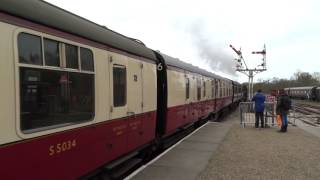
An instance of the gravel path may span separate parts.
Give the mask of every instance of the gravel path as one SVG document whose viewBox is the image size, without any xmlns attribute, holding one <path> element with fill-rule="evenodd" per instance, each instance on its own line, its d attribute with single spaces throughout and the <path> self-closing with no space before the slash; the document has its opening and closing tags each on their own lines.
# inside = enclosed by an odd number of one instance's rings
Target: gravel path
<svg viewBox="0 0 320 180">
<path fill-rule="evenodd" d="M 237 121 L 232 127 L 222 143 L 212 157 L 206 169 L 198 177 L 199 180 L 208 179 L 241 179 L 245 180 L 252 179 L 256 180 L 273 179 L 290 180 L 297 179 L 301 180 L 312 179 L 320 179 L 320 139 L 296 127 L 289 126 L 287 134 L 278 132 L 276 128 L 256 129 L 251 127 L 241 128 Z"/>
</svg>

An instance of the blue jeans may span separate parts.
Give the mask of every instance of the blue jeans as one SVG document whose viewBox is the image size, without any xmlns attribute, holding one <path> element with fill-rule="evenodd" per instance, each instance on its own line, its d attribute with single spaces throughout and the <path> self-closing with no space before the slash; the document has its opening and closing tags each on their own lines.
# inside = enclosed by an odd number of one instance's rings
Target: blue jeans
<svg viewBox="0 0 320 180">
<path fill-rule="evenodd" d="M 281 116 L 282 120 L 282 122 L 281 131 L 286 132 L 287 130 L 288 121 L 287 120 L 287 116 L 286 112 L 282 112 L 281 114 L 282 118 Z"/>
</svg>

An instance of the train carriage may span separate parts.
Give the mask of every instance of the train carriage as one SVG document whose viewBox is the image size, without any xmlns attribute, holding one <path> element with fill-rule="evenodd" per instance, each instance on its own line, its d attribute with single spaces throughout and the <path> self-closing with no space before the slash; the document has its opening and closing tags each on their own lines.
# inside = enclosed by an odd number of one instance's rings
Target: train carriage
<svg viewBox="0 0 320 180">
<path fill-rule="evenodd" d="M 164 134 L 169 135 L 178 130 L 178 128 L 191 123 L 208 114 L 209 108 L 206 101 L 211 97 L 209 89 L 210 89 L 209 78 L 202 75 L 204 71 L 197 68 L 189 64 L 183 62 L 179 60 L 163 54 L 162 55 L 164 58 L 166 64 L 167 82 L 167 97 L 164 97 L 168 100 L 166 106 L 167 112 L 164 128 L 165 126 Z"/>
<path fill-rule="evenodd" d="M 311 86 L 308 86 L 304 87 L 296 87 L 284 88 L 284 90 L 290 97 L 294 98 L 307 99 L 311 99 L 312 93 L 312 89 L 315 87 Z"/>
<path fill-rule="evenodd" d="M 0 105 L 0 158 L 3 165 L 0 171 L 0 178 L 5 179 L 74 179 L 85 176 L 100 168 L 110 168 L 143 151 L 148 147 L 154 147 L 164 139 L 185 126 L 217 113 L 237 102 L 239 93 L 234 82 L 150 49 L 140 42 L 122 35 L 42 1 L 34 0 L 25 1 L 11 0 L 3 0 L 0 5 L 0 74 L 2 89 Z"/>
<path fill-rule="evenodd" d="M 284 90 L 290 97 L 295 98 L 311 100 L 316 101 L 320 101 L 320 91 L 318 86 L 307 86 L 305 87 L 289 87 L 284 89 Z"/>
<path fill-rule="evenodd" d="M 0 80 L 4 88 L 1 94 L 1 104 L 0 158 L 2 163 L 7 165 L 0 170 L 0 178 L 5 179 L 72 179 L 79 177 L 91 171 L 152 141 L 155 137 L 157 96 L 156 58 L 152 51 L 137 42 L 61 10 L 41 1 L 2 1 L 0 7 L 0 15 L 1 53 Z M 93 34 L 89 33 L 82 27 L 88 27 Z M 56 18 L 65 21 L 60 23 Z M 34 12 L 33 8 L 40 8 Z"/>
<path fill-rule="evenodd" d="M 167 98 L 167 114 L 165 118 L 164 127 L 165 127 L 164 134 L 168 135 L 178 130 L 179 128 L 206 117 L 213 115 L 218 115 L 219 112 L 228 107 L 235 102 L 239 101 L 241 98 L 233 99 L 234 85 L 232 81 L 208 72 L 199 68 L 183 62 L 176 58 L 171 57 L 165 54 L 161 54 L 164 58 L 167 68 L 166 67 L 167 75 Z"/>
</svg>

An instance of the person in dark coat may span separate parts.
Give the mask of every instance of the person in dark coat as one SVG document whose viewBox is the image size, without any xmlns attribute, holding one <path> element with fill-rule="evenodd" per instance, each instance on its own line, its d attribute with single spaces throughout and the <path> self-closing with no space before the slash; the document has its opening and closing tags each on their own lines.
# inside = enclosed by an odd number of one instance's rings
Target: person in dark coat
<svg viewBox="0 0 320 180">
<path fill-rule="evenodd" d="M 283 91 L 282 91 L 278 99 L 276 109 L 277 114 L 281 116 L 282 123 L 280 132 L 287 132 L 287 128 L 288 124 L 287 116 L 291 107 L 291 100 L 289 96 Z"/>
<path fill-rule="evenodd" d="M 266 97 L 265 96 L 260 89 L 259 89 L 255 95 L 252 99 L 255 103 L 255 127 L 258 128 L 259 126 L 259 118 L 261 122 L 261 128 L 264 128 L 264 115 L 265 101 Z"/>
</svg>

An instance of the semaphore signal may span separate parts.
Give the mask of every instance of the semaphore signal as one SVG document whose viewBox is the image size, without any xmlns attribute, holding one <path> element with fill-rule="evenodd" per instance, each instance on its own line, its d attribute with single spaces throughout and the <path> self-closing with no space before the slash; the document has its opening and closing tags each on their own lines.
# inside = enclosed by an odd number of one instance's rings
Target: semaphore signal
<svg viewBox="0 0 320 180">
<path fill-rule="evenodd" d="M 266 46 L 265 44 L 262 51 L 253 51 L 252 54 L 258 54 L 262 55 L 262 63 L 255 68 L 249 69 L 246 63 L 246 62 L 243 57 L 241 50 L 241 48 L 238 50 L 231 45 L 230 46 L 234 52 L 238 55 L 238 58 L 234 59 L 236 60 L 238 64 L 236 66 L 236 71 L 243 73 L 248 76 L 248 99 L 251 99 L 253 95 L 253 77 L 257 74 L 259 73 L 267 70 L 266 65 Z M 246 66 L 244 67 L 243 68 L 243 63 Z"/>
</svg>

